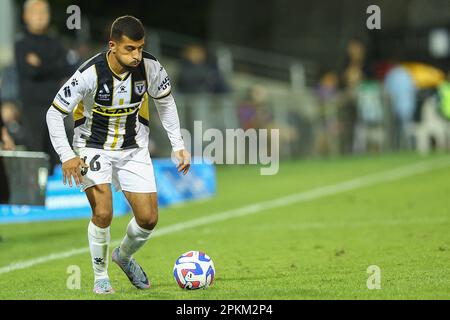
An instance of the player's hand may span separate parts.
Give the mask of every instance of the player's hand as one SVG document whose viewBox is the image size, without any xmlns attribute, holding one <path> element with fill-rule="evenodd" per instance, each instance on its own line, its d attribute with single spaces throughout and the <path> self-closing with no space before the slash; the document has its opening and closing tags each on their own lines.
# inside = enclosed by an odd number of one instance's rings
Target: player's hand
<svg viewBox="0 0 450 320">
<path fill-rule="evenodd" d="M 81 170 L 82 168 L 86 168 L 88 167 L 83 160 L 81 160 L 78 156 L 76 157 L 71 159 L 67 161 L 62 164 L 63 178 L 63 182 L 65 186 L 67 181 L 68 181 L 70 187 L 72 187 L 72 177 L 78 187 L 82 182 L 82 177 Z"/>
<path fill-rule="evenodd" d="M 179 150 L 174 152 L 174 153 L 176 157 L 179 162 L 177 166 L 178 172 L 182 172 L 185 176 L 187 174 L 190 168 L 190 155 L 187 151 L 183 149 L 184 150 Z"/>
</svg>

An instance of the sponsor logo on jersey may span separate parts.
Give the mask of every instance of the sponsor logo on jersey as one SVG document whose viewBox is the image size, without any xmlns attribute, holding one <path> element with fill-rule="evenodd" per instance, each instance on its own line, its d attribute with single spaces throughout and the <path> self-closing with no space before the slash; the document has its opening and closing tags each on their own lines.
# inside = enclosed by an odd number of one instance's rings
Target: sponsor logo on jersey
<svg viewBox="0 0 450 320">
<path fill-rule="evenodd" d="M 166 76 L 164 80 L 162 82 L 158 87 L 158 91 L 165 90 L 170 86 L 170 81 L 168 76 Z"/>
<path fill-rule="evenodd" d="M 99 89 L 97 97 L 99 99 L 97 100 L 108 101 L 111 99 L 111 94 L 109 89 L 107 85 L 107 84 L 104 83 L 100 90 Z"/>
<path fill-rule="evenodd" d="M 71 85 L 74 87 L 78 85 L 78 80 L 75 78 L 73 78 L 71 82 Z"/>
<path fill-rule="evenodd" d="M 69 86 L 67 86 L 63 88 L 63 90 L 65 98 L 67 98 L 71 97 L 71 91 Z"/>
<path fill-rule="evenodd" d="M 65 105 L 68 106 L 71 104 L 61 96 L 62 95 L 58 93 L 57 96 L 60 102 L 61 102 Z"/>
<path fill-rule="evenodd" d="M 143 81 L 136 81 L 134 84 L 134 92 L 138 95 L 140 96 L 144 94 L 146 90 L 146 87 L 145 80 Z"/>
<path fill-rule="evenodd" d="M 107 116 L 119 116 L 131 114 L 135 112 L 139 107 L 139 105 L 133 106 L 135 107 L 116 108 L 114 109 L 110 107 L 103 107 L 99 105 L 94 105 L 93 110 L 95 112 L 102 115 Z"/>
</svg>

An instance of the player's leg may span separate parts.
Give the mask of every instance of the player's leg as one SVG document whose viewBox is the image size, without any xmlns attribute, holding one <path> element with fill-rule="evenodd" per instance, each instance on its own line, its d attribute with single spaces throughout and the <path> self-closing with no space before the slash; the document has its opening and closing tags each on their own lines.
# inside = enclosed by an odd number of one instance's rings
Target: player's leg
<svg viewBox="0 0 450 320">
<path fill-rule="evenodd" d="M 121 258 L 128 260 L 131 259 L 132 255 L 136 252 L 146 243 L 157 223 L 158 219 L 157 194 L 156 192 L 152 193 L 136 193 L 124 191 L 126 197 L 131 206 L 134 216 L 128 225 L 127 229 L 127 233 L 121 244 Z"/>
<path fill-rule="evenodd" d="M 121 243 L 120 247 L 113 250 L 112 259 L 120 266 L 134 286 L 140 289 L 146 289 L 150 287 L 148 279 L 145 273 L 133 257 L 133 254 L 137 252 L 148 240 L 158 220 L 157 195 L 152 163 L 147 149 L 139 149 L 125 153 L 122 160 L 118 166 L 117 177 L 118 182 L 133 210 L 134 216 L 128 225 L 126 234 Z"/>
<path fill-rule="evenodd" d="M 88 237 L 93 269 L 94 271 L 94 292 L 99 293 L 110 293 L 114 292 L 109 282 L 108 269 L 108 263 L 110 236 L 110 226 L 113 214 L 112 205 L 112 196 L 110 184 L 98 184 L 100 185 L 95 185 L 85 190 L 88 199 L 92 209 L 92 219 L 89 223 L 88 230 Z"/>
<path fill-rule="evenodd" d="M 103 150 L 90 148 L 76 148 L 75 151 L 90 167 L 82 171 L 83 178 L 82 185 L 90 204 L 92 211 L 92 217 L 88 227 L 88 237 L 94 273 L 94 292 L 99 293 L 112 293 L 113 291 L 110 284 L 107 271 L 110 236 L 110 231 L 109 227 L 111 222 L 113 213 L 112 206 L 112 195 L 110 186 L 112 181 L 112 164 L 114 160 L 109 153 Z"/>
<path fill-rule="evenodd" d="M 156 192 L 150 193 L 138 193 L 123 191 L 132 208 L 134 215 L 128 225 L 126 234 L 118 248 L 114 249 L 112 256 L 113 261 L 117 263 L 126 274 L 133 285 L 140 289 L 146 289 L 150 288 L 150 283 L 146 274 L 140 265 L 136 262 L 132 256 L 148 241 L 157 223 L 158 218 L 157 197 Z"/>
</svg>

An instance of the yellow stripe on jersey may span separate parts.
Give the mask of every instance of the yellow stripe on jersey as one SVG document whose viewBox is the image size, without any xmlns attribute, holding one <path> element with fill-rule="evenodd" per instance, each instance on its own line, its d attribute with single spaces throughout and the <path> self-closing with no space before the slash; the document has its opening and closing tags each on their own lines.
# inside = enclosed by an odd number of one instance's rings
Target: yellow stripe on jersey
<svg viewBox="0 0 450 320">
<path fill-rule="evenodd" d="M 75 108 L 73 112 L 74 121 L 76 121 L 81 119 L 85 116 L 83 114 L 84 112 L 84 105 L 82 101 L 75 107 Z"/>
<path fill-rule="evenodd" d="M 120 118 L 121 117 L 117 117 L 116 119 L 116 123 L 114 129 L 114 139 L 112 144 L 111 145 L 111 149 L 115 149 L 115 147 L 117 143 L 119 136 Z M 123 105 L 123 99 L 120 99 L 119 105 Z"/>
<path fill-rule="evenodd" d="M 132 107 L 119 108 L 113 109 L 109 107 L 103 107 L 99 105 L 95 104 L 93 107 L 93 112 L 100 114 L 104 116 L 119 116 L 128 115 L 134 113 L 139 107 L 139 105 Z"/>
<path fill-rule="evenodd" d="M 142 105 L 139 111 L 138 116 L 149 122 L 150 118 L 149 107 L 149 97 L 147 93 L 145 93 L 143 97 Z"/>
<path fill-rule="evenodd" d="M 69 115 L 69 112 L 60 107 L 54 100 L 52 103 L 53 106 L 61 112 L 67 115 L 68 113 Z"/>
<path fill-rule="evenodd" d="M 116 119 L 116 123 L 114 129 L 114 139 L 112 144 L 111 145 L 111 149 L 114 149 L 117 143 L 119 135 L 119 131 L 120 121 L 121 118 L 117 117 Z"/>
</svg>

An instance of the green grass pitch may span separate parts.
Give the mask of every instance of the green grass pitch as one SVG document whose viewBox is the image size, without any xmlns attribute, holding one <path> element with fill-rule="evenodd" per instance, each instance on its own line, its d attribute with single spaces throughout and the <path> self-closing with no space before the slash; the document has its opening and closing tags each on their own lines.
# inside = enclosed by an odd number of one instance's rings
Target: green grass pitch
<svg viewBox="0 0 450 320">
<path fill-rule="evenodd" d="M 153 237 L 135 257 L 145 269 L 152 283 L 152 289 L 145 291 L 136 290 L 116 265 L 110 262 L 109 274 L 117 294 L 99 297 L 92 293 L 93 276 L 89 256 L 87 252 L 0 274 L 0 299 L 348 299 L 450 299 L 450 159 L 446 154 L 423 157 L 413 154 L 396 155 L 370 156 L 322 160 L 306 160 L 281 163 L 279 174 L 272 176 L 260 176 L 258 166 L 230 166 L 217 168 L 218 189 L 215 198 L 160 210 L 160 219 L 157 229 L 165 230 L 172 225 L 212 217 L 218 213 L 259 203 L 369 175 L 375 175 L 424 161 L 428 163 L 441 159 L 447 159 L 449 164 L 341 192 L 330 194 L 299 202 L 265 208 L 247 215 L 201 224 L 175 232 L 169 232 Z M 0 225 L 0 269 L 11 264 L 87 247 L 87 219 L 79 220 Z M 182 253 L 189 250 L 203 250 L 213 258 L 217 270 L 214 285 L 206 290 L 186 291 L 179 289 L 172 275 L 174 261 Z M 111 234 L 113 240 L 121 240 L 131 215 L 113 218 Z M 68 277 L 67 268 L 72 265 L 80 266 L 81 274 L 81 289 L 69 290 L 66 284 Z M 381 290 L 369 290 L 367 267 L 377 265 L 381 271 Z"/>
</svg>

